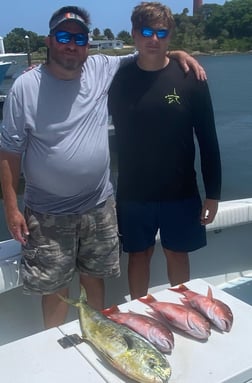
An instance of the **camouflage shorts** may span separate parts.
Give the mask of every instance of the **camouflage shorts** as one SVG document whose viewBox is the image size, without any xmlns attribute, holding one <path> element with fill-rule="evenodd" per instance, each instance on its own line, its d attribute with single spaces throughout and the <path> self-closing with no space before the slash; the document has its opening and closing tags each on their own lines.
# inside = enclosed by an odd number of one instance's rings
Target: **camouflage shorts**
<svg viewBox="0 0 252 383">
<path fill-rule="evenodd" d="M 27 245 L 22 248 L 21 271 L 25 293 L 51 294 L 62 288 L 67 286 L 72 279 L 76 269 L 87 275 L 102 278 L 120 276 L 118 235 L 117 227 L 114 198 L 110 196 L 106 202 L 94 208 L 82 215 L 58 215 L 42 214 L 35 212 L 28 208 L 25 208 L 25 216 L 30 234 L 28 238 Z"/>
</svg>

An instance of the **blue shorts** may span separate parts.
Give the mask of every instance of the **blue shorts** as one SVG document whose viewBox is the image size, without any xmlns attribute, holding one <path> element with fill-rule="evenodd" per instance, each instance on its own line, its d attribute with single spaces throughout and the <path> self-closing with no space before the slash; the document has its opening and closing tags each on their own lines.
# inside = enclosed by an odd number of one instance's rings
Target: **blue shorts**
<svg viewBox="0 0 252 383">
<path fill-rule="evenodd" d="M 201 225 L 200 218 L 202 205 L 199 197 L 182 200 L 165 202 L 140 202 L 126 201 L 117 203 L 117 210 L 119 231 L 122 241 L 123 251 L 128 252 L 138 252 L 143 251 L 150 247 L 155 245 L 156 237 L 158 230 L 160 231 L 160 237 L 162 246 L 169 250 L 180 252 L 190 252 L 198 249 L 206 245 L 206 231 L 205 226 Z"/>
</svg>

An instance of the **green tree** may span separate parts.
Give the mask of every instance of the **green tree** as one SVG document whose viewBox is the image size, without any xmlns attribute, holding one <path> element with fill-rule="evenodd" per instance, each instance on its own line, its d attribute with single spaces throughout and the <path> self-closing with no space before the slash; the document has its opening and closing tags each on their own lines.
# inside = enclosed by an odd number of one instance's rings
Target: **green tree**
<svg viewBox="0 0 252 383">
<path fill-rule="evenodd" d="M 204 33 L 206 38 L 217 38 L 220 34 L 223 28 L 223 22 L 224 18 L 223 11 L 223 7 L 219 5 L 213 4 L 205 4 L 200 11 L 200 15 L 202 20 L 204 23 Z"/>
<path fill-rule="evenodd" d="M 9 33 L 4 38 L 4 44 L 6 53 L 12 52 L 14 53 L 27 52 L 28 46 L 27 40 L 24 36 L 29 36 L 29 44 L 30 52 L 38 51 L 40 48 L 45 46 L 44 40 L 45 36 L 40 36 L 35 33 L 31 31 L 26 30 L 22 28 L 15 28 Z"/>
<path fill-rule="evenodd" d="M 26 43 L 25 36 L 27 35 L 27 31 L 22 28 L 15 28 L 9 33 L 8 33 L 4 39 L 4 44 L 6 53 L 12 52 L 14 53 L 18 53 L 25 52 L 26 48 Z"/>
<path fill-rule="evenodd" d="M 101 34 L 99 28 L 94 28 L 92 32 L 92 33 L 94 40 L 96 39 L 100 39 L 99 38 Z"/>
<path fill-rule="evenodd" d="M 132 37 L 130 33 L 124 30 L 122 30 L 122 31 L 118 33 L 117 38 L 118 39 L 122 40 L 126 45 L 133 45 L 134 43 Z"/>
<path fill-rule="evenodd" d="M 112 29 L 106 28 L 104 31 L 104 35 L 107 39 L 112 40 L 114 39 L 114 35 L 111 30 Z"/>
<path fill-rule="evenodd" d="M 225 3 L 223 7 L 223 13 L 225 17 L 225 26 L 228 31 L 231 38 L 235 38 L 250 37 L 252 36 L 252 0 L 234 0 Z"/>
</svg>

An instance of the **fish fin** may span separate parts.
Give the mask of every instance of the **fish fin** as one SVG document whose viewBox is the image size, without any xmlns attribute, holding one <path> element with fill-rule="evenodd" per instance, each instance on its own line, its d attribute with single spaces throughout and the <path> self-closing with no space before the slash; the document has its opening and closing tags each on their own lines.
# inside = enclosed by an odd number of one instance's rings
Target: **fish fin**
<svg viewBox="0 0 252 383">
<path fill-rule="evenodd" d="M 152 310 L 153 311 L 146 310 L 147 314 L 149 314 L 149 316 L 150 316 L 158 322 L 159 322 L 164 326 L 170 331 L 171 331 L 169 323 L 165 317 L 160 313 L 156 311 Z"/>
<path fill-rule="evenodd" d="M 138 314 L 136 312 L 130 309 L 128 309 L 128 313 L 134 314 Z"/>
<path fill-rule="evenodd" d="M 161 313 L 158 312 L 153 310 L 154 309 L 147 309 L 146 312 L 148 315 L 155 319 L 159 321 L 163 321 L 161 320 L 164 319 L 164 318 Z"/>
<path fill-rule="evenodd" d="M 107 361 L 109 363 L 116 369 L 123 373 L 124 373 L 123 367 L 122 369 L 119 365 L 118 367 L 118 365 L 111 355 L 105 350 L 97 347 L 96 350 L 98 350 L 100 353 Z M 91 346 L 93 346 L 92 342 L 91 344 L 90 342 Z"/>
<path fill-rule="evenodd" d="M 208 290 L 207 297 L 212 300 L 213 300 L 213 295 L 211 287 L 209 285 Z"/>
<path fill-rule="evenodd" d="M 139 298 L 137 299 L 141 302 L 147 304 L 154 302 L 156 302 L 156 301 L 155 297 L 150 294 L 146 294 L 148 295 Z"/>
<path fill-rule="evenodd" d="M 109 315 L 120 312 L 120 311 L 117 305 L 112 305 L 112 306 L 101 311 L 103 314 L 107 316 L 108 315 Z"/>
<path fill-rule="evenodd" d="M 126 343 L 127 343 L 128 349 L 132 349 L 134 348 L 134 344 L 131 337 L 126 334 L 123 334 L 123 337 Z"/>
<path fill-rule="evenodd" d="M 184 306 L 188 308 L 192 308 L 192 306 L 190 304 L 189 300 L 185 297 L 181 298 L 180 297 L 180 301 L 184 304 Z"/>
<path fill-rule="evenodd" d="M 168 290 L 180 293 L 184 293 L 182 292 L 190 290 L 183 284 L 181 284 L 175 287 L 168 288 Z"/>
</svg>

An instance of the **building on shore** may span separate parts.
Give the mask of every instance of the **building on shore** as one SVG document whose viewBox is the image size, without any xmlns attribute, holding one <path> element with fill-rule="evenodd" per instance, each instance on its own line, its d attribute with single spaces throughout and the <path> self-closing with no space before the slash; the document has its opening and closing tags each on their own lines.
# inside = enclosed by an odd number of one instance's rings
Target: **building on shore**
<svg viewBox="0 0 252 383">
<path fill-rule="evenodd" d="M 203 0 L 193 0 L 193 15 L 197 14 L 198 10 L 202 7 L 203 3 Z"/>
<path fill-rule="evenodd" d="M 89 39 L 90 49 L 96 50 L 111 49 L 122 49 L 124 46 L 123 42 L 124 41 L 115 39 L 113 40 L 106 39 L 104 40 L 95 40 Z"/>
</svg>

